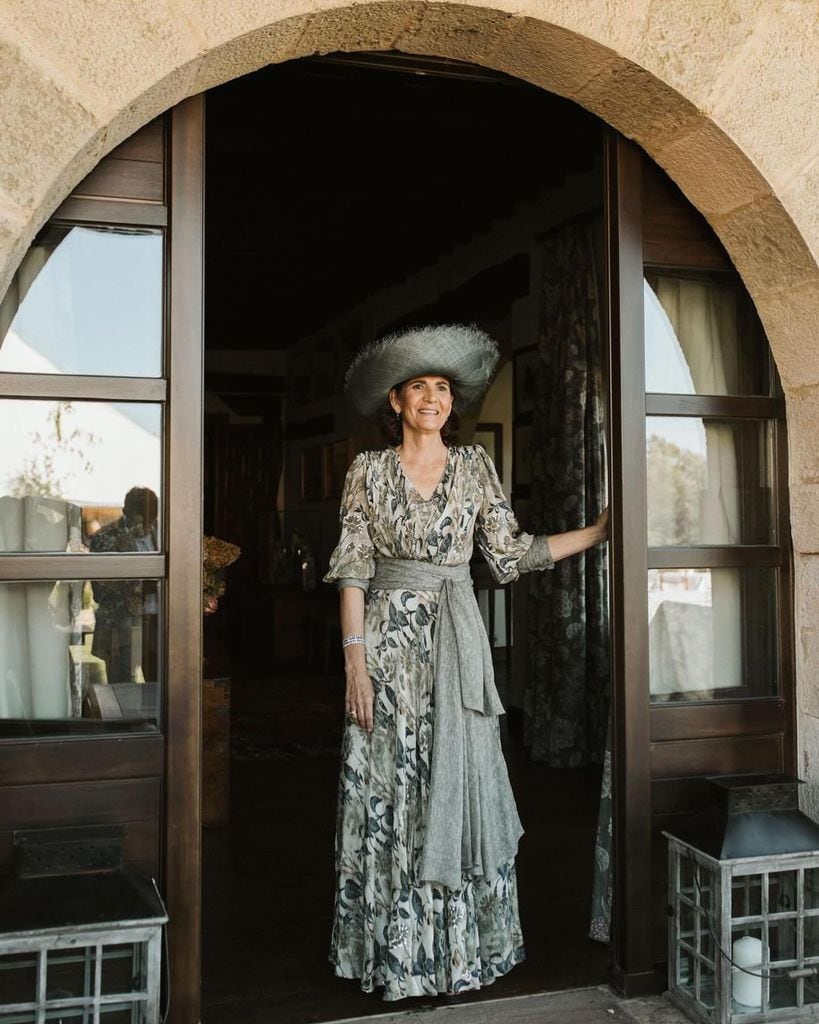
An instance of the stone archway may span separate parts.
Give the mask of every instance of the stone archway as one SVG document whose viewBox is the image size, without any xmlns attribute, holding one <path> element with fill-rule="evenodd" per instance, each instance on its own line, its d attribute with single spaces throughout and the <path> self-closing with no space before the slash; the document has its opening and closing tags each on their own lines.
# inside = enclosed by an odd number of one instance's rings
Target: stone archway
<svg viewBox="0 0 819 1024">
<path fill-rule="evenodd" d="M 814 0 L 704 0 L 697 4 L 659 0 L 494 0 L 491 6 L 470 0 L 237 0 L 229 5 L 210 0 L 150 0 L 146 3 L 46 0 L 34 6 L 9 0 L 0 11 L 3 152 L 0 161 L 0 289 L 1 293 L 35 233 L 73 186 L 111 149 L 148 120 L 187 97 L 266 65 L 322 52 L 389 49 L 465 60 L 509 73 L 577 102 L 641 145 L 676 182 L 718 233 L 758 306 L 786 388 L 790 426 L 793 529 L 797 559 L 796 594 L 803 770 L 814 778 L 814 807 L 819 808 L 819 774 L 811 769 L 809 757 L 819 753 L 819 695 L 810 679 L 819 662 L 819 341 L 813 336 L 819 315 L 819 220 L 816 213 L 819 152 L 815 98 L 816 25 Z"/>
</svg>

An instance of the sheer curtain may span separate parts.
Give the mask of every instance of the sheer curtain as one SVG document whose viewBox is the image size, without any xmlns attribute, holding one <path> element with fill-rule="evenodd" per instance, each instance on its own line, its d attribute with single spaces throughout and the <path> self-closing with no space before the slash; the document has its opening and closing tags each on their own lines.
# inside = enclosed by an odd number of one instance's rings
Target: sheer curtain
<svg viewBox="0 0 819 1024">
<path fill-rule="evenodd" d="M 706 697 L 716 690 L 740 686 L 742 672 L 741 601 L 739 582 L 735 573 L 710 573 L 710 602 L 690 602 L 671 592 L 662 600 L 655 599 L 650 628 L 651 692 L 656 699 L 671 694 L 686 694 L 691 700 Z M 678 344 L 695 394 L 705 395 L 735 394 L 739 389 L 735 291 L 712 281 L 661 276 L 656 281 L 656 295 L 647 287 L 645 300 L 658 302 Z M 699 492 L 698 541 L 716 545 L 733 544 L 741 542 L 739 475 L 735 433 L 729 424 L 705 420 L 705 487 Z M 706 637 L 713 641 L 710 648 L 702 643 Z"/>
</svg>

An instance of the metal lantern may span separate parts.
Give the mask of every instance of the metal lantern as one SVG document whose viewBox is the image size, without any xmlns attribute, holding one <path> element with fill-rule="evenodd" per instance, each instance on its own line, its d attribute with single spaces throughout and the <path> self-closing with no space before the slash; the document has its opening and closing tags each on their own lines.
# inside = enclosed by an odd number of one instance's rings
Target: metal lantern
<svg viewBox="0 0 819 1024">
<path fill-rule="evenodd" d="M 819 1020 L 819 826 L 798 810 L 798 781 L 776 776 L 736 776 L 711 779 L 713 801 L 702 812 L 665 834 L 669 844 L 669 996 L 691 1019 L 723 1024 L 753 1024 L 764 1021 Z"/>
<path fill-rule="evenodd" d="M 118 828 L 96 827 L 79 829 L 51 829 L 15 833 L 17 867 L 15 875 L 0 889 L 0 1020 L 5 1024 L 38 1024 L 75 1021 L 98 1024 L 159 1024 L 162 930 L 168 916 L 153 882 L 121 866 L 122 831 Z"/>
</svg>

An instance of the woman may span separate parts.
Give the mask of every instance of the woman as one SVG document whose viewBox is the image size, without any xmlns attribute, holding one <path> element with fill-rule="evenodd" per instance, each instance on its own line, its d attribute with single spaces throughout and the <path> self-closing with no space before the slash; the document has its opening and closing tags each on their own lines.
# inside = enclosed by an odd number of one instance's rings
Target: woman
<svg viewBox="0 0 819 1024">
<path fill-rule="evenodd" d="M 488 985 L 524 959 L 514 864 L 521 828 L 500 745 L 498 716 L 504 712 L 495 688 L 490 648 L 475 601 L 468 566 L 475 540 L 499 582 L 512 582 L 523 572 L 545 568 L 606 538 L 605 514 L 594 526 L 546 538 L 521 533 L 491 461 L 482 447 L 452 444 L 458 413 L 486 391 L 498 359 L 497 345 L 476 328 L 454 325 L 414 329 L 381 340 L 360 351 L 347 374 L 346 390 L 361 413 L 386 420 L 392 447 L 358 454 L 347 475 L 340 510 L 341 534 L 325 579 L 339 585 L 346 680 L 346 713 L 336 839 L 337 886 L 330 959 L 338 976 L 358 979 L 365 993 L 383 985 L 385 999 L 458 993 Z"/>
</svg>

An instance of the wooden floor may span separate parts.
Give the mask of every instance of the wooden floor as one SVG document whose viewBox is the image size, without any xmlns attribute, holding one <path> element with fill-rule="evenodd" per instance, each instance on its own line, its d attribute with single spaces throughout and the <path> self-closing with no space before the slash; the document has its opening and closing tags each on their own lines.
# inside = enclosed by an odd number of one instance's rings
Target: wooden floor
<svg viewBox="0 0 819 1024">
<path fill-rule="evenodd" d="M 437 1012 L 442 1000 L 413 1000 L 399 1007 L 360 992 L 357 983 L 335 978 L 327 962 L 333 879 L 333 829 L 339 761 L 341 681 L 291 673 L 233 683 L 231 825 L 204 833 L 203 1024 L 293 1024 L 363 1018 L 377 1020 L 388 1011 L 410 1012 L 408 1019 Z M 607 949 L 586 937 L 599 783 L 598 771 L 557 771 L 530 764 L 519 746 L 508 744 L 510 772 L 526 830 L 518 860 L 522 921 L 528 960 L 485 991 L 467 994 L 442 1010 L 469 1011 L 469 1020 L 481 1020 L 507 998 L 603 984 L 607 976 Z M 606 999 L 593 989 L 588 1008 Z"/>
</svg>

